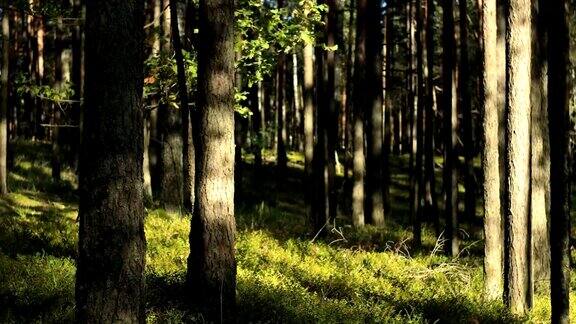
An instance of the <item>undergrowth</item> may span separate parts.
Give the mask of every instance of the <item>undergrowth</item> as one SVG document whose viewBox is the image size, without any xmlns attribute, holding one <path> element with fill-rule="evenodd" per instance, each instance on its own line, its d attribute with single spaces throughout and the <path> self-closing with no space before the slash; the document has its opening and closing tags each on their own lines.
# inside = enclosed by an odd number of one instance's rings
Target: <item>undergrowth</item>
<svg viewBox="0 0 576 324">
<path fill-rule="evenodd" d="M 304 323 L 311 322 L 334 323 L 478 323 L 549 322 L 549 311 L 546 289 L 538 289 L 533 312 L 526 318 L 514 318 L 500 302 L 489 302 L 483 298 L 481 258 L 474 253 L 463 253 L 459 259 L 449 259 L 441 254 L 442 239 L 437 240 L 431 230 L 425 229 L 424 250 L 410 249 L 410 231 L 391 220 L 386 230 L 368 226 L 361 230 L 353 230 L 343 218 L 336 219 L 324 237 L 313 239 L 314 233 L 308 233 L 302 203 L 299 199 L 290 200 L 280 195 L 277 199 L 285 201 L 274 205 L 264 199 L 252 204 L 237 204 L 237 280 L 238 322 L 280 323 Z M 50 178 L 50 170 L 45 160 L 34 158 L 45 146 L 20 142 L 14 170 L 10 175 L 11 194 L 0 200 L 0 323 L 38 322 L 72 322 L 74 317 L 74 290 L 77 235 L 77 199 L 74 194 L 75 178 L 69 169 L 62 183 L 53 183 Z M 186 263 L 189 251 L 188 238 L 190 223 L 188 219 L 150 207 L 146 220 L 147 254 L 147 320 L 152 323 L 202 322 L 201 315 L 188 312 L 186 296 L 189 292 L 185 284 Z M 470 251 L 483 243 L 470 238 L 466 243 Z M 572 306 L 571 318 L 576 320 L 576 314 Z"/>
</svg>

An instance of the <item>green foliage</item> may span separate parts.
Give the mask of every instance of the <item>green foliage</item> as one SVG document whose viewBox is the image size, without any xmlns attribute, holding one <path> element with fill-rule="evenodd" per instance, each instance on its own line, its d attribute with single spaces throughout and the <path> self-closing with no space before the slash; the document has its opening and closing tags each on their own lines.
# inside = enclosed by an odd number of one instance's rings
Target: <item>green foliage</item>
<svg viewBox="0 0 576 324">
<path fill-rule="evenodd" d="M 392 223 L 386 230 L 368 226 L 360 231 L 346 226 L 346 220 L 338 219 L 335 228 L 324 240 L 311 241 L 300 201 L 295 192 L 284 192 L 281 205 L 273 206 L 265 202 L 254 205 L 239 205 L 236 214 L 238 228 L 237 243 L 238 285 L 238 322 L 327 323 L 412 323 L 439 322 L 458 323 L 477 322 L 482 323 L 547 322 L 551 313 L 546 290 L 537 290 L 534 309 L 527 319 L 514 318 L 500 302 L 489 302 L 483 299 L 481 258 L 473 256 L 455 260 L 429 252 L 412 251 L 405 243 L 410 237 L 410 232 Z M 50 190 L 49 147 L 40 144 L 16 143 L 16 167 L 10 175 L 12 193 L 0 201 L 0 323 L 38 322 L 72 322 L 74 314 L 74 262 L 77 240 L 77 197 L 69 194 L 75 185 L 72 172 L 64 172 L 64 180 L 70 184 L 57 191 Z M 184 283 L 189 246 L 190 219 L 160 210 L 148 211 L 145 226 L 147 242 L 146 276 L 147 282 L 147 321 L 154 323 L 202 322 L 202 315 L 188 310 L 185 296 L 188 290 Z M 424 231 L 425 244 L 434 244 L 435 240 L 429 231 Z M 576 276 L 573 276 L 571 299 L 576 300 Z M 572 307 L 572 319 L 576 319 L 576 307 Z M 297 154 L 290 159 L 300 159 Z"/>
<path fill-rule="evenodd" d="M 55 102 L 59 102 L 65 100 L 70 100 L 74 95 L 73 83 L 69 82 L 63 82 L 59 85 L 55 86 L 43 85 L 36 85 L 30 77 L 23 73 L 19 73 L 15 79 L 15 86 L 18 96 L 29 95 L 33 97 L 37 97 Z"/>
<path fill-rule="evenodd" d="M 236 50 L 240 55 L 236 63 L 238 69 L 247 79 L 249 85 L 262 80 L 265 76 L 270 74 L 273 70 L 278 53 L 282 52 L 287 53 L 304 44 L 314 44 L 314 33 L 315 26 L 321 23 L 322 14 L 327 10 L 326 5 L 318 5 L 314 0 L 300 0 L 288 3 L 287 7 L 279 8 L 270 8 L 266 1 L 256 0 L 239 0 L 235 14 L 236 20 Z"/>
</svg>

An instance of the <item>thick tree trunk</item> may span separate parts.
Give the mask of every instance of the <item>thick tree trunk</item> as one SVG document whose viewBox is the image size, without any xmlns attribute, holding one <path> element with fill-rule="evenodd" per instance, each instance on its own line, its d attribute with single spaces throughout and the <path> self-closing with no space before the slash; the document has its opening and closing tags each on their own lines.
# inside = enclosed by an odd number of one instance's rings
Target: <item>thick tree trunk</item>
<svg viewBox="0 0 576 324">
<path fill-rule="evenodd" d="M 443 99 L 442 103 L 444 111 L 444 180 L 445 204 L 446 234 L 447 244 L 446 242 L 447 255 L 456 256 L 459 254 L 459 240 L 457 235 L 458 223 L 458 202 L 457 198 L 458 192 L 457 161 L 458 161 L 456 149 L 457 141 L 457 105 L 456 82 L 456 51 L 454 34 L 454 0 L 443 0 L 443 47 L 444 51 L 443 56 Z"/>
<path fill-rule="evenodd" d="M 191 214 L 193 210 L 194 194 L 194 169 L 195 165 L 194 148 L 192 141 L 192 126 L 190 118 L 191 117 L 188 96 L 188 90 L 186 76 L 185 65 L 182 50 L 182 45 L 180 37 L 177 9 L 177 0 L 170 0 L 171 23 L 172 37 L 172 42 L 175 53 L 175 57 L 177 66 L 178 94 L 180 101 L 180 113 L 182 124 L 182 179 L 182 205 L 185 213 Z"/>
<path fill-rule="evenodd" d="M 506 36 L 506 64 L 507 78 L 506 113 L 506 182 L 505 190 L 507 197 L 505 204 L 506 230 L 505 271 L 505 300 L 514 314 L 525 314 L 531 306 L 533 285 L 531 276 L 530 197 L 530 135 L 531 116 L 530 112 L 531 52 L 531 0 L 510 0 L 508 10 Z"/>
<path fill-rule="evenodd" d="M 569 48 L 569 30 L 567 24 L 566 0 L 562 0 L 546 1 L 548 33 L 548 57 L 549 61 L 548 100 L 551 163 L 550 167 L 551 193 L 550 241 L 551 247 L 551 285 L 552 323 L 569 323 L 570 264 L 569 259 L 570 247 L 569 243 L 570 225 L 570 197 L 569 164 L 570 148 L 569 133 L 571 128 L 570 123 L 569 94 L 568 86 Z"/>
<path fill-rule="evenodd" d="M 1 79 L 0 118 L 0 195 L 5 195 L 8 193 L 7 184 L 7 157 L 8 135 L 8 125 L 7 121 L 8 107 L 9 68 L 10 60 L 10 21 L 7 10 L 2 13 L 2 62 Z"/>
<path fill-rule="evenodd" d="M 531 132 L 531 144 L 532 148 L 531 155 L 531 203 L 530 208 L 531 220 L 533 282 L 550 280 L 550 238 L 549 234 L 550 188 L 550 162 L 549 139 L 547 108 L 547 68 L 545 27 L 541 11 L 544 4 L 539 0 L 532 0 L 532 60 L 531 69 L 532 73 L 531 90 L 532 121 Z"/>
<path fill-rule="evenodd" d="M 143 2 L 131 0 L 101 0 L 87 2 L 86 33 L 86 112 L 84 116 L 85 131 L 81 156 L 80 187 L 80 206 L 79 255 L 77 263 L 76 300 L 76 321 L 85 323 L 106 322 L 145 323 L 144 296 L 144 267 L 146 246 L 144 232 L 144 215 L 142 173 L 143 131 L 141 101 L 143 81 Z"/>
<path fill-rule="evenodd" d="M 503 221 L 501 213 L 500 191 L 499 142 L 499 125 L 500 121 L 499 114 L 497 58 L 497 13 L 496 0 L 483 0 L 482 11 L 483 72 L 482 82 L 484 111 L 482 120 L 483 138 L 484 145 L 482 155 L 484 220 L 485 252 L 484 260 L 485 292 L 487 297 L 492 300 L 501 299 L 503 292 L 503 246 L 504 242 L 503 231 Z"/>
<path fill-rule="evenodd" d="M 188 282 L 193 293 L 193 302 L 203 314 L 206 320 L 212 322 L 232 322 L 235 318 L 236 266 L 234 246 L 235 238 L 234 197 L 234 34 L 233 26 L 234 18 L 234 0 L 201 0 L 199 11 L 198 94 L 198 107 L 194 130 L 194 140 L 196 151 L 196 173 L 195 200 L 190 239 L 191 251 L 188 261 Z"/>
</svg>

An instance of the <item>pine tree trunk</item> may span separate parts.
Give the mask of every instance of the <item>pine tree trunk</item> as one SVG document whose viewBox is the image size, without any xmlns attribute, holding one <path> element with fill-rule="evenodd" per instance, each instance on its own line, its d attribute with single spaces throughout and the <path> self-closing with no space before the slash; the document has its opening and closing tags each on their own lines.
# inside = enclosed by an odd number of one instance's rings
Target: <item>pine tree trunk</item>
<svg viewBox="0 0 576 324">
<path fill-rule="evenodd" d="M 424 119 L 425 93 L 424 64 L 423 29 L 424 25 L 422 4 L 422 0 L 416 0 L 415 6 L 416 28 L 415 34 L 416 40 L 416 71 L 417 89 L 416 136 L 417 143 L 416 148 L 415 174 L 416 179 L 415 184 L 416 209 L 413 220 L 414 232 L 414 245 L 419 248 L 421 244 L 421 224 L 423 216 L 423 211 L 421 203 L 424 197 L 424 172 L 423 168 L 424 148 Z"/>
<path fill-rule="evenodd" d="M 364 78 L 366 83 L 357 90 L 357 95 L 362 96 L 366 96 L 366 112 L 364 116 L 366 117 L 366 140 L 367 144 L 366 159 L 366 173 L 370 176 L 366 178 L 366 194 L 368 203 L 366 212 L 369 222 L 376 226 L 384 226 L 385 218 L 383 190 L 384 179 L 383 170 L 384 163 L 383 154 L 383 97 L 382 86 L 383 82 L 382 67 L 382 48 L 383 38 L 381 20 L 381 12 L 380 3 L 376 1 L 369 1 L 367 6 L 366 23 L 366 65 Z"/>
<path fill-rule="evenodd" d="M 85 129 L 81 157 L 79 222 L 79 256 L 77 262 L 76 301 L 76 321 L 84 323 L 107 322 L 145 323 L 144 296 L 144 270 L 146 245 L 144 233 L 144 216 L 142 170 L 143 119 L 141 105 L 143 70 L 143 36 L 144 10 L 143 2 L 131 0 L 102 0 L 87 2 L 86 30 L 86 111 L 84 118 Z"/>
<path fill-rule="evenodd" d="M 310 208 L 309 215 L 311 216 L 313 211 L 311 208 L 314 202 L 309 200 L 314 196 L 313 162 L 314 154 L 314 126 L 315 122 L 314 81 L 314 46 L 311 44 L 306 44 L 303 51 L 304 79 L 304 146 L 305 168 L 306 175 L 305 186 L 309 197 L 307 203 Z"/>
<path fill-rule="evenodd" d="M 277 159 L 278 177 L 277 181 L 279 182 L 283 181 L 288 161 L 286 149 L 287 136 L 286 123 L 286 110 L 284 105 L 285 83 L 285 54 L 281 50 L 278 55 L 277 61 L 276 80 L 277 84 L 276 97 L 277 121 Z M 280 9 L 284 7 L 284 0 L 278 0 L 278 8 Z"/>
<path fill-rule="evenodd" d="M 550 163 L 551 196 L 550 239 L 551 249 L 551 287 L 552 323 L 569 323 L 570 265 L 569 259 L 570 247 L 569 241 L 570 229 L 570 195 L 569 166 L 570 148 L 569 133 L 571 128 L 570 123 L 569 94 L 568 86 L 569 48 L 569 30 L 567 24 L 566 0 L 562 0 L 546 1 L 548 34 L 549 38 L 548 43 L 549 74 L 548 85 L 548 110 L 550 137 Z"/>
<path fill-rule="evenodd" d="M 356 22 L 356 39 L 354 76 L 353 107 L 353 178 L 352 201 L 352 220 L 355 227 L 360 227 L 364 225 L 365 221 L 365 214 L 364 210 L 365 204 L 365 179 L 366 165 L 364 147 L 365 143 L 364 136 L 364 108 L 367 103 L 367 98 L 363 92 L 365 88 L 364 83 L 367 67 L 367 20 L 368 0 L 356 0 L 357 9 Z"/>
<path fill-rule="evenodd" d="M 434 223 L 435 230 L 437 238 L 440 234 L 440 223 L 437 204 L 435 171 L 434 152 L 435 102 L 434 64 L 435 60 L 434 31 L 435 4 L 433 0 L 427 0 L 426 35 L 425 39 L 426 43 L 427 64 L 426 93 L 424 148 L 425 152 L 424 162 L 425 182 L 425 195 L 424 199 L 425 207 L 424 211 Z"/>
<path fill-rule="evenodd" d="M 192 141 L 192 126 L 190 118 L 190 111 L 185 66 L 182 50 L 182 45 L 180 37 L 176 0 L 170 0 L 172 42 L 175 53 L 175 58 L 177 66 L 178 94 L 180 101 L 180 112 L 182 124 L 182 172 L 182 205 L 185 213 L 191 214 L 193 210 L 194 194 L 194 168 L 195 164 L 194 151 L 194 147 Z"/>
<path fill-rule="evenodd" d="M 531 306 L 533 285 L 531 275 L 530 198 L 530 126 L 531 116 L 530 112 L 531 52 L 531 0 L 510 0 L 508 8 L 506 42 L 506 64 L 507 78 L 506 113 L 506 182 L 505 190 L 507 197 L 505 204 L 506 230 L 505 271 L 505 300 L 514 314 L 525 314 Z"/>
<path fill-rule="evenodd" d="M 235 318 L 236 266 L 234 246 L 235 238 L 234 197 L 234 97 L 234 0 L 201 0 L 199 11 L 198 92 L 198 107 L 194 130 L 194 140 L 196 151 L 196 177 L 194 213 L 192 220 L 190 240 L 191 251 L 188 261 L 188 283 L 193 294 L 192 300 L 208 322 L 232 322 Z"/>
<path fill-rule="evenodd" d="M 458 189 L 457 162 L 458 161 L 456 149 L 457 141 L 457 105 L 456 82 L 456 51 L 454 35 L 454 0 L 443 0 L 443 21 L 444 21 L 442 38 L 444 52 L 443 55 L 443 99 L 442 103 L 444 111 L 444 180 L 446 231 L 446 247 L 448 255 L 455 256 L 459 255 L 459 240 L 457 235 L 458 223 L 458 199 L 457 201 Z"/>
<path fill-rule="evenodd" d="M 547 108 L 547 70 L 545 26 L 541 12 L 543 5 L 540 0 L 532 0 L 532 56 L 531 69 L 532 73 L 531 90 L 531 108 L 532 112 L 531 141 L 531 204 L 530 208 L 531 218 L 532 253 L 532 272 L 534 282 L 550 280 L 550 240 L 549 231 L 550 191 L 550 162 L 549 139 Z"/>
<path fill-rule="evenodd" d="M 503 293 L 503 246 L 504 242 L 503 223 L 501 212 L 500 192 L 499 139 L 499 96 L 497 80 L 498 76 L 497 51 L 497 13 L 496 0 L 483 0 L 482 11 L 483 73 L 482 83 L 484 112 L 482 121 L 483 137 L 482 167 L 483 173 L 483 187 L 485 254 L 484 258 L 485 294 L 489 299 L 494 300 L 501 298 Z"/>
</svg>

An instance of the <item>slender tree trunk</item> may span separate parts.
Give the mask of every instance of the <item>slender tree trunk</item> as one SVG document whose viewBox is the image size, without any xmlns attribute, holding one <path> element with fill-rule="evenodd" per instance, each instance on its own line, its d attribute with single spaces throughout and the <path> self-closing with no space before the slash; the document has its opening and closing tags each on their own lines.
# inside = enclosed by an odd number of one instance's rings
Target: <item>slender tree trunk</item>
<svg viewBox="0 0 576 324">
<path fill-rule="evenodd" d="M 346 121 L 344 125 L 345 129 L 344 131 L 345 135 L 345 164 L 344 166 L 345 180 L 348 179 L 350 163 L 348 159 L 350 147 L 352 150 L 352 156 L 354 156 L 353 132 L 354 123 L 353 118 L 353 109 L 354 105 L 353 103 L 354 69 L 355 33 L 355 17 L 356 5 L 355 0 L 351 0 L 349 4 L 349 15 L 348 24 L 346 61 L 345 92 L 345 100 L 344 100 L 346 115 Z"/>
<path fill-rule="evenodd" d="M 499 140 L 499 114 L 497 58 L 497 13 L 496 0 L 483 0 L 482 13 L 483 72 L 483 114 L 482 125 L 484 142 L 482 156 L 483 182 L 484 226 L 485 245 L 484 268 L 485 283 L 484 285 L 486 296 L 493 301 L 502 297 L 503 291 L 503 245 L 504 241 L 503 232 L 503 221 L 501 213 L 500 191 Z"/>
<path fill-rule="evenodd" d="M 425 90 L 424 67 L 423 28 L 424 23 L 423 18 L 422 0 L 416 0 L 415 6 L 416 26 L 416 69 L 417 91 L 416 134 L 416 139 L 417 143 L 415 167 L 416 177 L 415 185 L 416 209 L 414 216 L 414 243 L 417 248 L 421 245 L 421 223 L 423 215 L 422 203 L 424 194 L 424 172 L 423 168 L 424 148 L 424 106 Z"/>
<path fill-rule="evenodd" d="M 473 126 L 474 125 L 469 85 L 470 73 L 469 68 L 468 39 L 468 8 L 467 1 L 459 1 L 460 55 L 458 85 L 458 90 L 460 98 L 460 107 L 459 111 L 462 113 L 464 164 L 465 209 L 466 220 L 470 222 L 475 218 L 476 206 L 476 181 L 474 171 L 474 154 L 475 148 L 473 135 L 474 131 Z"/>
<path fill-rule="evenodd" d="M 183 154 L 182 122 L 180 110 L 166 102 L 160 103 L 158 114 L 158 133 L 160 137 L 159 174 L 159 200 L 162 206 L 167 210 L 175 212 L 181 210 L 183 199 Z M 161 55 L 165 61 L 172 55 L 171 36 L 171 20 L 178 17 L 172 17 L 170 10 L 164 10 L 162 17 L 162 24 Z M 169 8 L 170 0 L 163 0 L 163 8 Z"/>
<path fill-rule="evenodd" d="M 302 102 L 301 89 L 299 80 L 298 55 L 295 51 L 292 55 L 292 66 L 293 106 L 293 121 L 294 121 L 292 129 L 294 141 L 293 149 L 300 151 L 303 149 L 301 138 L 301 120 Z"/>
<path fill-rule="evenodd" d="M 356 40 L 354 76 L 354 84 L 353 98 L 354 102 L 353 121 L 353 178 L 352 201 L 352 219 L 355 227 L 360 227 L 364 225 L 365 221 L 365 214 L 364 210 L 365 204 L 365 181 L 366 165 L 364 147 L 365 143 L 364 134 L 364 108 L 367 104 L 367 98 L 364 92 L 366 88 L 364 83 L 367 67 L 367 37 L 368 29 L 367 22 L 368 0 L 356 0 L 357 7 L 356 24 Z"/>
<path fill-rule="evenodd" d="M 277 85 L 276 98 L 277 120 L 277 154 L 278 182 L 283 181 L 288 161 L 286 150 L 287 132 L 285 124 L 286 122 L 286 113 L 284 105 L 285 83 L 285 54 L 281 50 L 278 55 L 277 62 L 276 79 Z M 284 7 L 284 0 L 278 0 L 278 8 L 280 9 Z"/>
<path fill-rule="evenodd" d="M 390 155 L 392 148 L 393 126 L 392 116 L 393 104 L 391 93 L 393 82 L 393 54 L 394 50 L 393 27 L 393 17 L 391 7 L 388 7 L 384 19 L 384 30 L 385 42 L 384 46 L 385 52 L 385 64 L 384 69 L 385 73 L 384 80 L 384 95 L 383 99 L 384 105 L 384 127 L 383 172 L 383 190 L 384 210 L 386 211 L 390 210 L 390 186 L 391 182 L 390 165 Z M 389 1 L 389 5 L 393 5 L 393 1 Z"/>
<path fill-rule="evenodd" d="M 419 186 L 418 178 L 420 174 L 416 169 L 417 151 L 417 108 L 418 104 L 417 85 L 418 81 L 416 71 L 417 68 L 416 55 L 417 46 L 416 41 L 416 19 L 415 0 L 410 0 L 408 3 L 407 27 L 409 32 L 407 42 L 409 43 L 408 58 L 408 95 L 408 103 L 407 114 L 408 112 L 410 138 L 409 147 L 409 184 L 410 188 L 409 197 L 410 219 L 413 225 L 414 237 L 416 242 L 419 241 L 420 222 L 417 218 L 418 209 L 418 184 Z"/>
<path fill-rule="evenodd" d="M 233 28 L 234 16 L 234 0 L 201 0 L 199 11 L 198 92 L 198 107 L 194 130 L 194 141 L 196 150 L 196 192 L 190 239 L 191 252 L 188 261 L 188 282 L 193 293 L 193 302 L 202 312 L 205 319 L 211 322 L 231 322 L 235 320 L 236 265 L 234 248 L 235 236 L 234 201 L 234 32 Z"/>
<path fill-rule="evenodd" d="M 175 53 L 175 57 L 177 65 L 178 93 L 180 101 L 180 111 L 182 123 L 182 169 L 183 173 L 182 178 L 182 194 L 183 200 L 182 205 L 185 213 L 191 214 L 193 210 L 194 194 L 194 169 L 195 165 L 194 148 L 192 141 L 192 126 L 190 118 L 190 113 L 185 66 L 180 37 L 177 9 L 177 0 L 170 0 L 171 23 L 172 37 L 172 42 Z"/>
<path fill-rule="evenodd" d="M 84 116 L 85 131 L 81 156 L 80 187 L 80 205 L 79 256 L 77 261 L 76 296 L 76 320 L 83 323 L 108 322 L 145 323 L 144 294 L 145 249 L 142 169 L 143 119 L 141 105 L 143 70 L 143 2 L 130 0 L 87 1 L 86 34 L 86 112 Z"/>
<path fill-rule="evenodd" d="M 569 164 L 570 148 L 569 133 L 571 128 L 570 123 L 569 95 L 568 84 L 569 50 L 570 48 L 566 6 L 566 0 L 555 0 L 546 2 L 548 34 L 548 57 L 549 61 L 548 100 L 551 163 L 550 167 L 551 193 L 550 241 L 551 247 L 551 287 L 552 323 L 569 323 L 570 264 L 569 259 L 570 247 L 569 243 L 570 223 L 570 197 Z"/>
<path fill-rule="evenodd" d="M 307 197 L 313 197 L 314 193 L 313 165 L 314 151 L 314 126 L 315 122 L 314 91 L 314 48 L 313 44 L 306 44 L 303 51 L 304 79 L 304 147 L 306 180 L 304 184 L 308 193 Z M 312 211 L 311 207 L 315 203 L 312 201 L 307 201 L 309 208 L 310 206 L 309 214 L 311 215 Z"/>
<path fill-rule="evenodd" d="M 550 162 L 549 139 L 547 108 L 547 68 L 545 27 L 541 11 L 544 5 L 541 0 L 532 0 L 532 54 L 531 71 L 532 75 L 531 88 L 532 123 L 531 132 L 531 203 L 530 207 L 531 219 L 532 253 L 532 274 L 534 282 L 550 280 L 550 238 L 549 234 L 550 190 Z"/>
<path fill-rule="evenodd" d="M 145 140 L 144 145 L 144 163 L 143 167 L 144 175 L 144 188 L 151 199 L 155 194 L 159 193 L 160 181 L 160 150 L 161 146 L 158 128 L 158 113 L 160 106 L 158 101 L 159 95 L 156 94 L 151 96 L 151 105 L 155 107 L 145 113 L 144 136 Z M 152 55 L 160 55 L 161 45 L 161 36 L 160 34 L 162 19 L 161 15 L 162 11 L 162 0 L 152 0 L 153 4 L 153 26 L 152 51 Z"/>
<path fill-rule="evenodd" d="M 456 150 L 457 140 L 457 105 L 456 82 L 456 51 L 454 34 L 454 0 L 442 0 L 443 8 L 443 22 L 444 20 L 442 40 L 444 52 L 443 55 L 443 99 L 442 103 L 444 111 L 444 181 L 445 203 L 446 235 L 447 242 L 446 244 L 447 254 L 453 256 L 457 256 L 459 252 L 459 240 L 457 235 L 458 223 L 458 203 L 457 198 L 458 192 L 457 161 L 457 154 Z"/>
<path fill-rule="evenodd" d="M 8 107 L 9 68 L 10 60 L 10 21 L 7 10 L 2 13 L 2 62 L 1 79 L 0 118 L 0 195 L 5 195 L 8 193 L 7 184 L 7 159 L 8 137 L 8 125 L 7 121 Z"/>
<path fill-rule="evenodd" d="M 383 82 L 382 67 L 382 48 L 383 38 L 381 20 L 381 4 L 376 1 L 369 1 L 367 6 L 366 23 L 366 53 L 365 84 L 360 87 L 366 90 L 361 92 L 358 88 L 356 93 L 361 96 L 366 96 L 366 135 L 367 133 L 366 171 L 369 176 L 366 180 L 367 210 L 366 210 L 369 221 L 376 226 L 384 226 L 385 220 L 384 202 L 383 191 L 384 178 L 383 169 L 384 164 L 383 153 L 383 97 L 382 86 Z"/>
<path fill-rule="evenodd" d="M 338 107 L 335 96 L 336 90 L 336 73 L 337 59 L 335 51 L 327 51 L 325 64 L 327 69 L 326 74 L 327 77 L 325 86 L 326 92 L 327 116 L 328 120 L 326 124 L 327 140 L 327 169 L 328 175 L 327 179 L 328 211 L 328 220 L 334 220 L 337 215 L 337 187 L 335 182 L 336 176 L 336 159 L 338 140 Z M 326 42 L 329 47 L 337 46 L 336 39 L 338 31 L 338 13 L 337 0 L 326 0 L 329 9 L 328 10 L 326 25 L 327 33 Z"/>
<path fill-rule="evenodd" d="M 506 225 L 505 276 L 505 300 L 514 314 L 525 314 L 531 306 L 533 285 L 531 275 L 530 198 L 530 126 L 531 116 L 530 112 L 531 52 L 531 0 L 510 0 L 508 10 L 506 36 L 506 69 L 507 73 L 506 118 L 506 184 L 505 191 L 507 196 L 505 208 Z"/>
<path fill-rule="evenodd" d="M 427 91 L 426 96 L 424 145 L 425 155 L 424 159 L 425 185 L 425 195 L 424 199 L 425 207 L 424 212 L 433 220 L 436 234 L 436 236 L 440 236 L 440 223 L 437 204 L 435 171 L 434 152 L 435 105 L 434 74 L 435 51 L 434 40 L 434 18 L 436 9 L 434 0 L 427 0 L 426 36 L 427 70 L 426 87 Z"/>
</svg>

